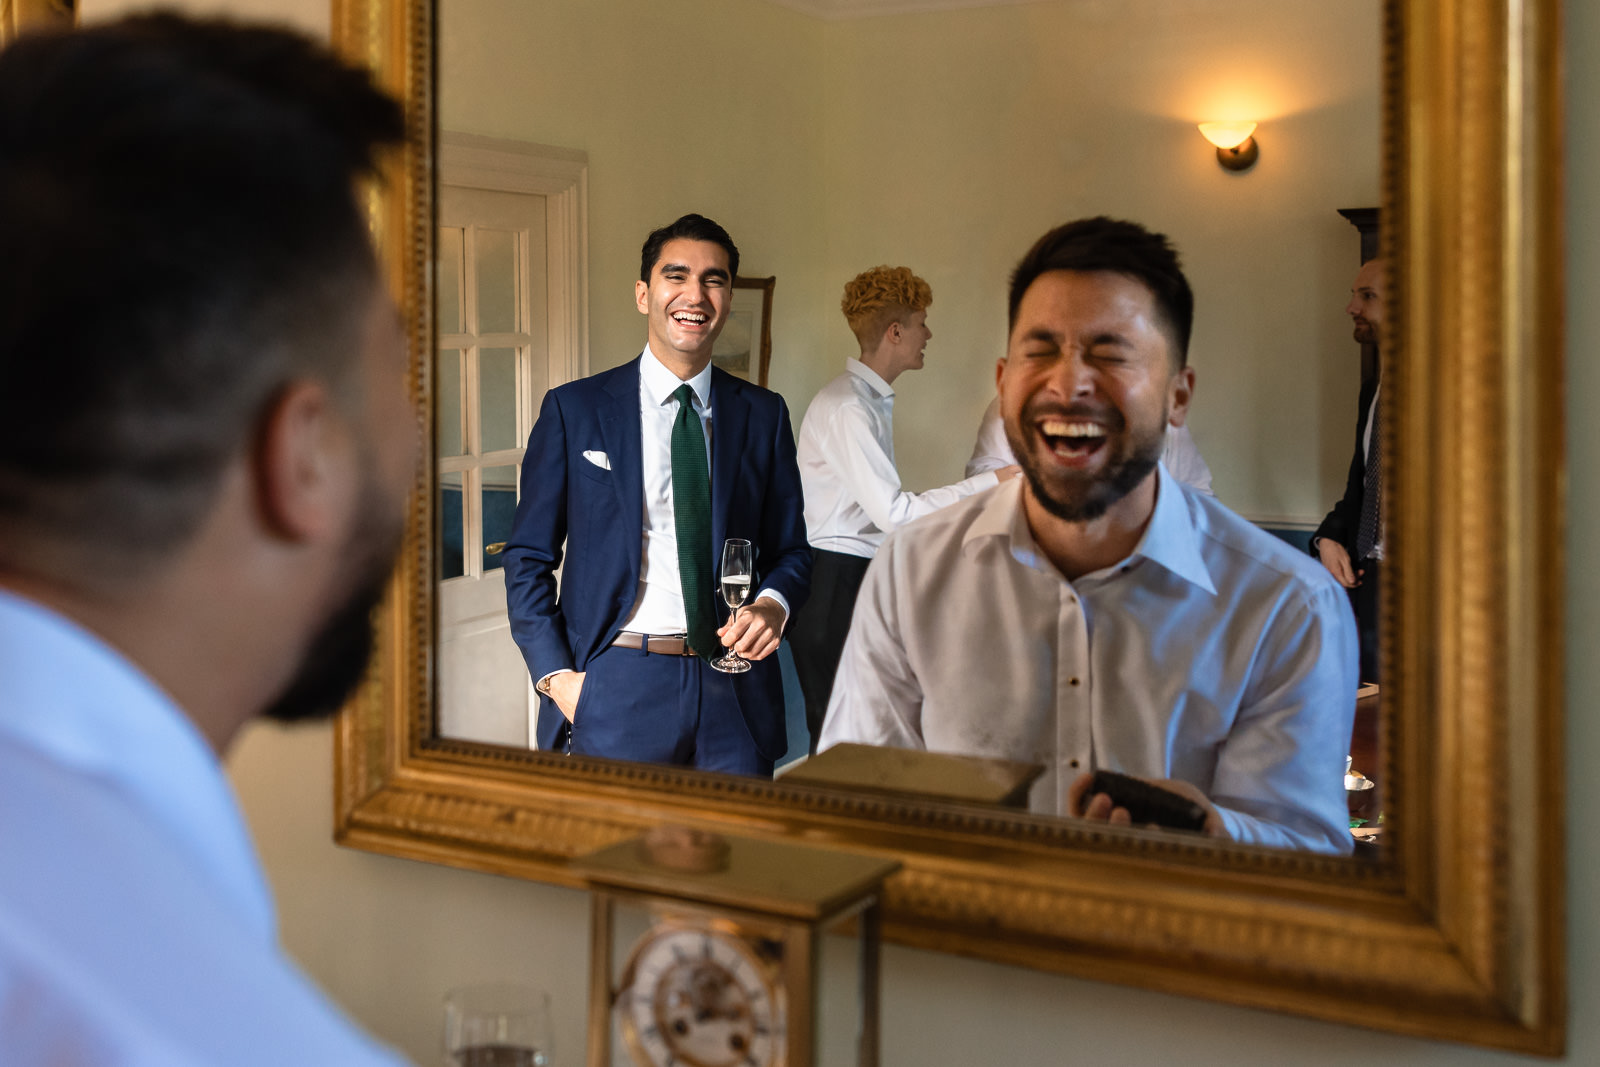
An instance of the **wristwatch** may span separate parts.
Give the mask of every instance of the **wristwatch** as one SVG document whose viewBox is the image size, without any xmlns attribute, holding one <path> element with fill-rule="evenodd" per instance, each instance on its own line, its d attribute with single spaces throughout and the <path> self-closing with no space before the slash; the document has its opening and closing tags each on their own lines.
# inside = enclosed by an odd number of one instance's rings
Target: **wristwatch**
<svg viewBox="0 0 1600 1067">
<path fill-rule="evenodd" d="M 535 690 L 542 696 L 551 697 L 550 687 L 552 680 L 557 672 L 553 672 L 538 680 L 535 684 Z"/>
</svg>

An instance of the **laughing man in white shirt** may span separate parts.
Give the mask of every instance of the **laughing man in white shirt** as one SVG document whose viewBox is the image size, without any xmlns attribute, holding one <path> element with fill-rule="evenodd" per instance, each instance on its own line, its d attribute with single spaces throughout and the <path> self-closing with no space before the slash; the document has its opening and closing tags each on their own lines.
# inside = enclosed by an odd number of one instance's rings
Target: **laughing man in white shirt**
<svg viewBox="0 0 1600 1067">
<path fill-rule="evenodd" d="M 810 596 L 788 635 L 806 705 L 807 722 L 814 752 L 858 590 L 870 561 L 889 530 L 1014 477 L 1020 468 L 1001 465 L 956 483 L 917 494 L 904 490 L 894 461 L 892 421 L 895 380 L 906 371 L 923 369 L 925 347 L 933 335 L 925 322 L 932 297 L 930 285 L 906 267 L 875 266 L 846 283 L 841 308 L 860 346 L 860 356 L 847 361 L 846 370 L 821 389 L 805 413 L 798 439 L 798 458 L 805 501 L 805 521 L 814 561 Z"/>
<path fill-rule="evenodd" d="M 886 538 L 863 583 L 820 743 L 849 741 L 1026 760 L 1047 767 L 1029 797 L 1032 808 L 1126 825 L 1130 817 L 1103 795 L 1085 796 L 1090 773 L 1100 767 L 1150 779 L 1203 805 L 1207 834 L 1265 845 L 1346 853 L 1351 847 L 1342 777 L 1355 706 L 1357 643 L 1342 589 L 1322 567 L 1171 476 L 1159 463 L 1168 426 L 1183 424 L 1195 379 L 1185 360 L 1194 300 L 1169 242 L 1135 224 L 1096 217 L 1046 233 L 1017 267 L 1011 285 L 1009 342 L 996 373 L 1006 434 L 1026 477 L 900 529 Z"/>
</svg>

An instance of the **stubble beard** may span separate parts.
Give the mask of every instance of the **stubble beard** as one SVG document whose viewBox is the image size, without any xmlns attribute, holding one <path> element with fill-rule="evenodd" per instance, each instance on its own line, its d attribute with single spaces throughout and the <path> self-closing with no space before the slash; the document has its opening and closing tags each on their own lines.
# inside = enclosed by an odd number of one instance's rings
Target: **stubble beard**
<svg viewBox="0 0 1600 1067">
<path fill-rule="evenodd" d="M 1127 496 L 1155 470 L 1164 449 L 1167 412 L 1164 407 L 1161 421 L 1153 430 L 1130 429 L 1119 411 L 1095 409 L 1084 405 L 1064 406 L 1027 403 L 1017 423 L 1005 422 L 1006 437 L 1035 500 L 1051 515 L 1066 522 L 1081 523 L 1101 518 L 1110 507 Z M 1095 417 L 1109 426 L 1104 448 L 1108 451 L 1107 461 L 1096 472 L 1073 472 L 1050 468 L 1034 450 L 1034 441 L 1024 435 L 1023 427 L 1031 427 L 1046 413 L 1067 417 Z"/>
</svg>

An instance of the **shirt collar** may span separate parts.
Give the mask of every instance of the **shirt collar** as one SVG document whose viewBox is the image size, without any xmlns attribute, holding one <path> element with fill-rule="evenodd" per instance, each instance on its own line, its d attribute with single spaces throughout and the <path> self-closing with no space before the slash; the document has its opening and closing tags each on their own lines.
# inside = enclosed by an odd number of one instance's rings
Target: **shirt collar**
<svg viewBox="0 0 1600 1067">
<path fill-rule="evenodd" d="M 895 394 L 892 386 L 870 367 L 858 358 L 852 357 L 846 360 L 846 369 L 860 379 L 880 397 L 892 399 Z"/>
<path fill-rule="evenodd" d="M 213 752 L 187 715 L 152 681 L 122 655 L 76 623 L 36 603 L 0 589 L 0 686 L 4 687 L 4 713 L 0 715 L 0 739 L 117 791 L 172 837 L 212 879 L 242 917 L 268 941 L 276 937 L 272 900 L 231 788 Z"/>
<path fill-rule="evenodd" d="M 694 393 L 701 410 L 709 410 L 712 367 L 710 362 L 697 374 L 686 383 L 664 365 L 647 344 L 641 357 L 640 366 L 641 382 L 645 395 L 651 404 L 658 407 L 666 403 L 681 385 L 688 384 Z"/>
<path fill-rule="evenodd" d="M 1216 590 L 1200 551 L 1201 531 L 1196 527 L 1195 518 L 1183 489 L 1162 464 L 1157 464 L 1158 480 L 1156 504 L 1150 523 L 1130 559 L 1142 557 L 1160 565 L 1172 573 L 1209 593 L 1215 594 Z"/>
<path fill-rule="evenodd" d="M 1200 551 L 1201 532 L 1197 528 L 1185 494 L 1163 464 L 1157 464 L 1157 496 L 1154 511 L 1141 540 L 1126 560 L 1083 578 L 1094 579 L 1113 575 L 1141 557 L 1159 565 L 1208 593 L 1217 593 Z M 1033 538 L 1022 503 L 1023 474 L 985 495 L 984 504 L 963 538 L 964 547 L 982 538 L 1000 537 L 1007 540 L 1012 557 L 1027 567 L 1058 573 Z"/>
</svg>

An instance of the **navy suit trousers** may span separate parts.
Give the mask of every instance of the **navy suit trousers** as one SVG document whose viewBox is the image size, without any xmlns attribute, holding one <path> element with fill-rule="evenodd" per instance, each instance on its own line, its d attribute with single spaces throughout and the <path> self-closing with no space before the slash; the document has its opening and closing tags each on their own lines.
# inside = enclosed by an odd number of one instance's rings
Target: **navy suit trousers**
<svg viewBox="0 0 1600 1067">
<path fill-rule="evenodd" d="M 571 729 L 571 753 L 689 766 L 704 770 L 770 777 L 775 764 L 756 749 L 729 676 L 717 671 L 696 657 L 658 654 L 611 646 L 589 661 Z"/>
</svg>

